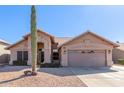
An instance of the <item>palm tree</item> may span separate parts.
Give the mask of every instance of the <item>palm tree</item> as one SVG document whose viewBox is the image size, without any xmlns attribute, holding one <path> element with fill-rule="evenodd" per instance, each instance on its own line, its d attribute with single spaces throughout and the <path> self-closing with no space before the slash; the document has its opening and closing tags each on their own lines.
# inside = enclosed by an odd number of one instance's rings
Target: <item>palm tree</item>
<svg viewBox="0 0 124 93">
<path fill-rule="evenodd" d="M 36 20 L 36 12 L 35 7 L 36 6 L 32 5 L 31 10 L 31 46 L 32 60 L 32 75 L 36 75 L 37 73 L 36 74 L 37 70 L 36 72 L 37 64 L 37 33 Z"/>
</svg>

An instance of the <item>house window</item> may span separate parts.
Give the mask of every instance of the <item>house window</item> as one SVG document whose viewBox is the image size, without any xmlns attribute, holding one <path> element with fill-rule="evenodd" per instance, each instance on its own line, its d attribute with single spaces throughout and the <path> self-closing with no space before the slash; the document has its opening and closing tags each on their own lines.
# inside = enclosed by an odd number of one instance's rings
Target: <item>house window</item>
<svg viewBox="0 0 124 93">
<path fill-rule="evenodd" d="M 22 51 L 17 51 L 17 59 L 18 61 L 22 61 Z"/>
<path fill-rule="evenodd" d="M 25 62 L 26 61 L 28 60 L 28 51 L 23 51 L 23 56 L 24 54 L 23 58 Z"/>
<path fill-rule="evenodd" d="M 27 61 L 28 59 L 28 51 L 17 51 L 17 60 L 20 61 Z"/>
<path fill-rule="evenodd" d="M 53 60 L 59 60 L 59 53 L 57 52 L 53 52 Z"/>
</svg>

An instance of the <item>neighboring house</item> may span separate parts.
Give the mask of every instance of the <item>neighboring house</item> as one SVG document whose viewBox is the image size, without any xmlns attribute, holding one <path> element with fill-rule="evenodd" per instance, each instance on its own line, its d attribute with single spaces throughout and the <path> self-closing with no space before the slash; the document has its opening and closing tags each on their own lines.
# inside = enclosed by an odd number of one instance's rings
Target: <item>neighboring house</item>
<svg viewBox="0 0 124 93">
<path fill-rule="evenodd" d="M 124 43 L 118 43 L 119 47 L 118 47 L 114 49 L 113 48 L 112 58 L 114 62 L 115 63 L 116 63 L 118 59 L 124 59 Z"/>
<path fill-rule="evenodd" d="M 9 43 L 1 39 L 0 40 L 0 66 L 1 64 L 5 64 L 9 63 L 10 52 L 11 51 L 4 49 L 10 45 Z"/>
<path fill-rule="evenodd" d="M 110 66 L 113 64 L 112 59 L 112 49 L 118 46 L 117 44 L 112 42 L 97 35 L 93 33 L 88 31 L 76 37 L 72 38 L 58 38 L 50 35 L 42 31 L 38 30 L 38 43 L 37 41 L 38 47 L 38 52 L 37 56 L 38 60 L 38 63 L 45 62 L 43 63 L 59 62 L 63 66 Z M 11 61 L 10 59 L 10 64 L 13 64 L 13 61 L 18 60 L 26 60 L 28 65 L 31 65 L 31 37 L 29 33 L 28 35 L 24 36 L 23 39 L 16 43 L 12 45 L 7 48 L 8 49 L 11 51 L 11 57 L 10 55 Z"/>
</svg>

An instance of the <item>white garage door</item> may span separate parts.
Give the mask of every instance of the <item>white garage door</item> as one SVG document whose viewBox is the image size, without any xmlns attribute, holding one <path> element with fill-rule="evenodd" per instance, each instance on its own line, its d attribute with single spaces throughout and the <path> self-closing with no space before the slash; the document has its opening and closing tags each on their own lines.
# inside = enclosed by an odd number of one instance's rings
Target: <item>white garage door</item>
<svg viewBox="0 0 124 93">
<path fill-rule="evenodd" d="M 67 51 L 69 52 L 68 55 L 68 65 L 71 66 L 105 66 L 105 51 L 100 50 L 102 51 L 98 50 L 91 50 L 77 51 L 78 50 L 74 51 L 75 50 L 71 51 Z"/>
</svg>

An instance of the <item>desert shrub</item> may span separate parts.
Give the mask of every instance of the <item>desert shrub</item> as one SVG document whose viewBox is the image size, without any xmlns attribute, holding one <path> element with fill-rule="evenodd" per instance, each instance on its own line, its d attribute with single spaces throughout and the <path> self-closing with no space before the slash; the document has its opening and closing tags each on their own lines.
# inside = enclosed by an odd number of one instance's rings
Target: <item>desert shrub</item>
<svg viewBox="0 0 124 93">
<path fill-rule="evenodd" d="M 41 63 L 40 67 L 49 67 L 53 68 L 60 67 L 60 64 L 58 63 Z"/>
<path fill-rule="evenodd" d="M 27 65 L 27 61 L 19 61 L 15 60 L 17 61 L 13 61 L 13 65 L 16 66 L 26 66 Z"/>
<path fill-rule="evenodd" d="M 124 65 L 124 59 L 118 59 L 117 64 L 119 64 Z"/>
</svg>

